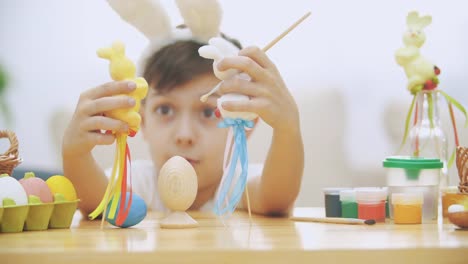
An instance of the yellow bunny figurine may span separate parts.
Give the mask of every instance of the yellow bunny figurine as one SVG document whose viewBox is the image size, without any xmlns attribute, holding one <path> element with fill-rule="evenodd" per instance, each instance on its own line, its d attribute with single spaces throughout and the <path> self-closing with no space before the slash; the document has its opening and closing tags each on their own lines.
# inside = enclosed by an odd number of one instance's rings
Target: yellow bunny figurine
<svg viewBox="0 0 468 264">
<path fill-rule="evenodd" d="M 438 88 L 439 81 L 438 76 L 441 71 L 437 66 L 421 55 L 420 50 L 426 39 L 423 29 L 430 25 L 432 21 L 432 17 L 428 15 L 421 17 L 417 11 L 413 11 L 408 13 L 406 20 L 407 29 L 403 36 L 404 47 L 399 48 L 395 53 L 396 62 L 403 67 L 408 79 L 407 84 L 407 88 L 413 96 L 413 99 L 406 117 L 404 134 L 400 149 L 401 150 L 408 136 L 414 107 L 417 109 L 414 113 L 414 122 L 413 126 L 415 129 L 413 134 L 414 140 L 410 145 L 414 146 L 413 155 L 419 155 L 420 151 L 419 141 L 426 136 L 435 142 L 437 153 L 444 152 L 438 148 L 444 144 L 437 143 L 435 137 L 442 135 L 440 128 L 436 128 L 436 124 L 434 121 L 434 114 L 438 115 L 438 110 L 433 110 L 437 103 L 437 97 L 433 97 L 433 95 L 441 94 L 447 101 L 453 128 L 455 142 L 455 146 L 459 145 L 455 121 L 453 111 L 453 106 L 459 109 L 465 116 L 465 126 L 468 126 L 468 114 L 466 110 L 457 100 Z M 448 168 L 453 163 L 455 156 L 455 150 L 448 162 Z M 423 117 L 429 119 L 427 130 L 424 130 L 427 122 L 423 121 L 419 122 L 418 120 Z M 427 148 L 428 144 L 424 142 L 424 146 Z M 446 145 L 446 140 L 438 139 L 444 141 Z"/>
<path fill-rule="evenodd" d="M 397 50 L 395 54 L 395 57 L 398 64 L 403 67 L 408 78 L 407 88 L 413 95 L 422 90 L 432 90 L 436 88 L 438 84 L 438 79 L 437 77 L 440 73 L 440 69 L 425 58 L 420 53 L 420 49 L 425 41 L 425 36 L 423 29 L 432 22 L 431 16 L 426 16 L 420 17 L 417 11 L 413 11 L 408 14 L 407 19 L 407 28 L 408 28 L 403 37 L 403 41 L 405 46 Z"/>
<path fill-rule="evenodd" d="M 128 95 L 135 99 L 136 103 L 134 107 L 127 109 L 117 109 L 103 113 L 107 116 L 121 120 L 125 122 L 129 125 L 129 132 L 116 134 L 116 155 L 111 177 L 103 198 L 98 206 L 88 217 L 93 220 L 103 212 L 104 218 L 102 216 L 101 229 L 105 218 L 117 226 L 125 226 L 125 222 L 129 214 L 132 201 L 132 195 L 131 180 L 128 180 L 127 173 L 130 156 L 130 150 L 127 143 L 127 136 L 134 136 L 138 131 L 140 127 L 141 119 L 139 112 L 141 101 L 146 95 L 148 91 L 148 85 L 145 79 L 140 77 L 136 78 L 135 74 L 136 68 L 133 62 L 125 56 L 125 47 L 123 43 L 119 42 L 115 42 L 111 47 L 98 49 L 97 55 L 102 58 L 107 59 L 111 62 L 109 67 L 111 78 L 116 81 L 132 81 L 136 83 L 136 89 Z M 127 201 L 127 191 L 128 189 L 130 199 Z M 109 203 L 109 212 L 106 212 Z M 123 94 L 115 96 L 128 96 Z"/>
<path fill-rule="evenodd" d="M 136 78 L 135 74 L 136 70 L 135 64 L 130 59 L 125 56 L 125 45 L 117 40 L 111 47 L 106 48 L 102 48 L 97 51 L 97 55 L 102 58 L 107 59 L 110 61 L 109 67 L 111 78 L 116 81 L 135 81 L 137 88 L 131 93 L 129 95 L 134 98 L 136 102 L 135 106 L 129 109 L 119 109 L 106 112 L 105 115 L 124 121 L 129 125 L 129 135 L 134 136 L 138 131 L 140 126 L 141 118 L 138 112 L 140 107 L 141 101 L 146 95 L 148 90 L 148 85 L 145 79 L 140 77 Z"/>
</svg>

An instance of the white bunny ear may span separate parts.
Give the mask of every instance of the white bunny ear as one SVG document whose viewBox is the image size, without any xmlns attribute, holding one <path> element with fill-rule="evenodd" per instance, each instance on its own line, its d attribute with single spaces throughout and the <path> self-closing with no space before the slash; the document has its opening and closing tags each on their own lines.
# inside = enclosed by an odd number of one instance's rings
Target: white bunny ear
<svg viewBox="0 0 468 264">
<path fill-rule="evenodd" d="M 198 50 L 200 56 L 207 59 L 212 59 L 216 61 L 220 60 L 224 57 L 223 56 L 219 49 L 216 47 L 209 45 L 205 45 L 201 47 Z"/>
<path fill-rule="evenodd" d="M 237 55 L 239 51 L 239 48 L 238 48 L 233 44 L 225 39 L 220 37 L 214 37 L 209 40 L 209 44 L 218 48 L 223 55 L 224 57 L 229 56 Z"/>
<path fill-rule="evenodd" d="M 201 41 L 206 42 L 212 37 L 219 35 L 222 15 L 222 11 L 220 6 L 217 0 L 176 0 L 176 3 L 182 16 L 184 20 L 185 25 L 190 29 L 194 37 Z"/>
<path fill-rule="evenodd" d="M 172 33 L 171 24 L 167 14 L 158 1 L 148 0 L 106 0 L 109 4 L 120 16 L 124 20 L 135 27 L 138 30 L 144 34 L 149 40 L 162 39 L 170 37 Z"/>
</svg>

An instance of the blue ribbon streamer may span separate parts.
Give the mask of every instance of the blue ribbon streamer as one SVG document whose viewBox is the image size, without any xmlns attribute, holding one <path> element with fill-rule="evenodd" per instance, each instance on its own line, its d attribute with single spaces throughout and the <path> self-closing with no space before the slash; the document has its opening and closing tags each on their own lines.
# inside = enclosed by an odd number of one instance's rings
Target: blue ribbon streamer
<svg viewBox="0 0 468 264">
<path fill-rule="evenodd" d="M 228 173 L 223 180 L 222 185 L 219 190 L 214 206 L 214 213 L 219 216 L 228 212 L 232 213 L 240 201 L 246 185 L 248 168 L 248 163 L 247 146 L 245 128 L 251 128 L 254 126 L 254 122 L 249 120 L 225 118 L 223 121 L 218 124 L 218 128 L 224 128 L 233 127 L 233 134 L 234 142 L 233 153 L 231 156 L 231 161 Z M 237 181 L 234 183 L 234 175 L 236 166 L 239 159 L 240 159 L 241 167 L 242 171 Z M 225 207 L 223 205 L 228 195 L 230 196 Z M 235 184 L 230 194 L 229 194 L 232 184 Z"/>
</svg>

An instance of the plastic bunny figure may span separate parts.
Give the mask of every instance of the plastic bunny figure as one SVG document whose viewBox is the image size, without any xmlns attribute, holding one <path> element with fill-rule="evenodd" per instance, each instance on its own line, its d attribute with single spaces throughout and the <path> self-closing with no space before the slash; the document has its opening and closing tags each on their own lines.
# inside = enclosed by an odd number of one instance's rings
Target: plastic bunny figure
<svg viewBox="0 0 468 264">
<path fill-rule="evenodd" d="M 237 56 L 239 50 L 231 43 L 222 38 L 218 37 L 215 37 L 209 40 L 209 45 L 202 46 L 199 50 L 199 54 L 203 57 L 209 59 L 213 59 L 213 69 L 215 76 L 219 79 L 223 81 L 232 78 L 239 78 L 243 79 L 250 80 L 250 77 L 233 69 L 229 69 L 225 71 L 220 71 L 217 66 L 219 61 L 221 61 L 224 57 L 233 56 Z M 236 101 L 249 100 L 248 96 L 240 94 L 233 93 L 229 93 L 221 96 L 217 101 L 217 106 L 220 112 L 222 117 L 234 118 L 241 118 L 247 120 L 253 120 L 258 116 L 254 113 L 242 112 L 231 112 L 227 111 L 222 108 L 222 103 L 226 101 Z M 222 82 L 220 82 L 212 91 L 217 90 Z M 203 101 L 203 97 L 201 100 Z"/>
<path fill-rule="evenodd" d="M 138 112 L 140 108 L 140 101 L 146 96 L 148 89 L 148 85 L 145 79 L 141 77 L 136 78 L 135 74 L 136 72 L 136 68 L 133 62 L 125 56 L 125 47 L 123 43 L 119 42 L 115 42 L 111 47 L 106 48 L 102 48 L 97 51 L 98 56 L 105 59 L 109 59 L 110 63 L 109 68 L 112 79 L 116 81 L 134 81 L 136 85 L 136 90 L 129 95 L 134 98 L 136 103 L 130 110 L 126 109 L 115 109 L 105 114 L 121 120 L 129 124 L 129 135 L 134 136 L 138 131 L 140 126 L 141 118 Z"/>
<path fill-rule="evenodd" d="M 241 199 L 246 187 L 247 180 L 248 162 L 246 136 L 245 129 L 254 127 L 253 119 L 257 118 L 258 114 L 247 112 L 230 112 L 223 109 L 222 103 L 226 101 L 241 101 L 249 100 L 249 96 L 235 93 L 228 93 L 222 95 L 217 101 L 217 107 L 224 120 L 217 127 L 230 129 L 226 146 L 224 160 L 224 173 L 215 200 L 214 211 L 218 216 L 228 213 L 232 213 Z M 209 40 L 208 45 L 202 46 L 199 50 L 199 55 L 205 58 L 213 59 L 213 70 L 216 77 L 222 81 L 208 94 L 210 94 L 217 90 L 223 81 L 233 78 L 241 78 L 246 80 L 250 80 L 249 76 L 234 69 L 229 69 L 225 71 L 218 70 L 218 64 L 224 57 L 237 55 L 238 50 L 234 45 L 222 38 L 215 37 Z M 236 178 L 235 171 L 239 160 L 241 172 Z M 227 164 L 227 157 L 231 157 L 231 161 Z M 201 100 L 204 100 L 202 96 Z"/>
<path fill-rule="evenodd" d="M 398 64 L 403 67 L 408 78 L 407 89 L 413 94 L 415 94 L 422 89 L 429 90 L 435 89 L 438 84 L 438 80 L 437 76 L 440 72 L 439 68 L 422 56 L 419 50 L 425 41 L 425 36 L 423 29 L 430 24 L 432 20 L 431 16 L 426 16 L 420 17 L 416 11 L 408 13 L 407 20 L 407 24 L 408 30 L 404 33 L 403 40 L 405 46 L 397 50 L 395 56 Z"/>
<path fill-rule="evenodd" d="M 209 59 L 214 59 L 213 66 L 213 71 L 216 77 L 221 80 L 226 80 L 234 76 L 240 72 L 233 69 L 225 70 L 227 71 L 222 71 L 218 70 L 217 66 L 218 62 L 222 60 L 225 56 L 236 56 L 239 50 L 239 49 L 229 42 L 222 38 L 218 37 L 212 37 L 208 42 L 209 45 L 202 46 L 199 50 L 199 54 L 203 57 Z"/>
</svg>

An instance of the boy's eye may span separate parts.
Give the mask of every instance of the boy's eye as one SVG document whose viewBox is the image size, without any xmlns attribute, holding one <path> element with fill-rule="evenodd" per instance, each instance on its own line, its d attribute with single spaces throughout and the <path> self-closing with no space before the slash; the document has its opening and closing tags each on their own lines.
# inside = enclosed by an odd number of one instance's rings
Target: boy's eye
<svg viewBox="0 0 468 264">
<path fill-rule="evenodd" d="M 156 108 L 156 112 L 161 115 L 171 115 L 173 113 L 173 109 L 170 106 L 166 105 L 162 105 Z"/>
<path fill-rule="evenodd" d="M 208 118 L 215 118 L 215 113 L 213 108 L 205 108 L 203 111 L 203 117 Z"/>
</svg>

